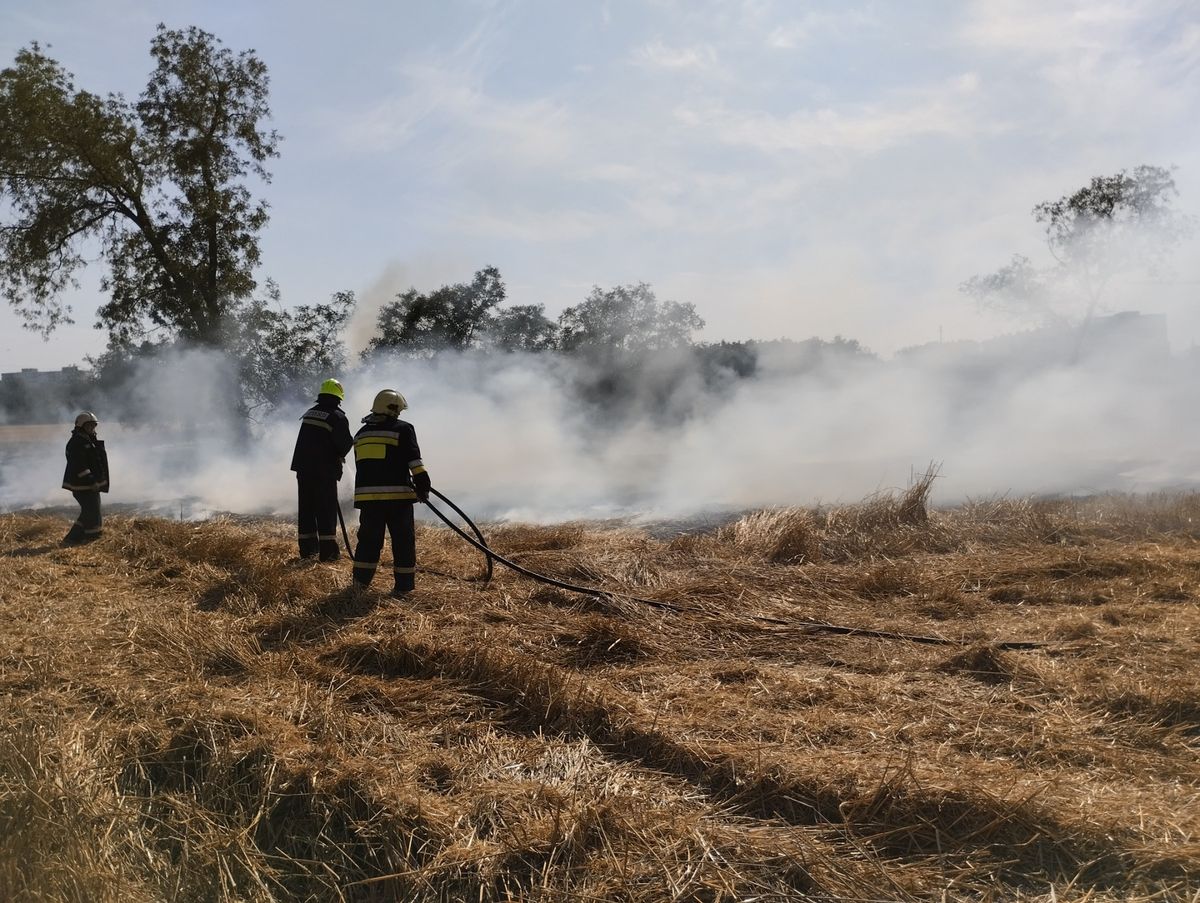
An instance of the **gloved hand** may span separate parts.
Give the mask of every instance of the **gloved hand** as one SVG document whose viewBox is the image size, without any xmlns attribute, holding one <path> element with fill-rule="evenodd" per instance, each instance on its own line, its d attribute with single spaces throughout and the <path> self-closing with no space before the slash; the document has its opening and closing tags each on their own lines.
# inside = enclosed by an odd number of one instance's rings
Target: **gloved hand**
<svg viewBox="0 0 1200 903">
<path fill-rule="evenodd" d="M 430 479 L 427 472 L 422 472 L 414 475 L 413 482 L 413 487 L 418 499 L 422 502 L 427 502 L 432 488 Z"/>
</svg>

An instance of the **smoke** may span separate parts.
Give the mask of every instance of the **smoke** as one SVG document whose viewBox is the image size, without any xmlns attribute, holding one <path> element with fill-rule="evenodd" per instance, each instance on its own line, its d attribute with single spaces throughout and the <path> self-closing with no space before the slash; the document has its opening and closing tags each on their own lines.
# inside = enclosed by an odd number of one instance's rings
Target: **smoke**
<svg viewBox="0 0 1200 903">
<path fill-rule="evenodd" d="M 379 388 L 403 391 L 434 485 L 478 517 L 536 521 L 627 516 L 667 517 L 717 509 L 856 501 L 875 491 L 906 486 L 913 472 L 941 462 L 934 500 L 943 504 L 982 495 L 1139 491 L 1197 485 L 1200 471 L 1194 456 L 1200 427 L 1180 412 L 1196 410 L 1196 368 L 1190 356 L 1171 357 L 1160 317 L 1117 317 L 1098 321 L 1089 334 L 1039 332 L 983 344 L 932 345 L 884 362 L 850 348 L 793 343 L 759 345 L 748 377 L 689 350 L 621 362 L 624 369 L 549 355 L 445 354 L 431 360 L 395 360 L 340 374 L 347 391 L 346 411 L 355 427 Z M 283 407 L 247 426 L 228 376 L 237 370 L 220 352 L 192 351 L 141 363 L 123 409 L 98 412 L 110 459 L 114 487 L 105 503 L 194 518 L 216 511 L 287 515 L 294 511 L 294 479 L 288 468 L 304 403 Z M 0 504 L 4 509 L 72 503 L 60 485 L 69 418 L 59 433 L 9 445 L 0 472 Z M 349 519 L 354 466 L 350 462 L 339 489 Z"/>
</svg>

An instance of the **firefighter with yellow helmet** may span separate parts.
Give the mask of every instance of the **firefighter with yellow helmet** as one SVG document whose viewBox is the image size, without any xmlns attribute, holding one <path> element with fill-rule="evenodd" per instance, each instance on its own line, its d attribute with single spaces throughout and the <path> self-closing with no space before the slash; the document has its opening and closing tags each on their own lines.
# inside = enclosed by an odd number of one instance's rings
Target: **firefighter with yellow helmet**
<svg viewBox="0 0 1200 903">
<path fill-rule="evenodd" d="M 298 541 L 300 558 L 309 558 L 319 555 L 320 561 L 336 561 L 340 556 L 336 535 L 338 502 L 337 483 L 342 476 L 344 460 L 353 445 L 348 418 L 340 406 L 344 396 L 344 389 L 338 380 L 331 378 L 322 383 L 316 402 L 302 417 L 290 469 L 296 473 L 298 494 Z"/>
<path fill-rule="evenodd" d="M 393 596 L 402 596 L 414 589 L 416 564 L 413 503 L 426 500 L 431 489 L 430 478 L 422 461 L 414 427 L 398 417 L 408 406 L 403 396 L 394 389 L 384 389 L 376 395 L 370 414 L 363 418 L 363 425 L 353 437 L 356 467 L 354 505 L 359 511 L 358 541 L 354 556 L 353 575 L 356 585 L 369 586 L 377 570 L 386 532 L 390 534 L 392 544 L 394 580 Z"/>
</svg>

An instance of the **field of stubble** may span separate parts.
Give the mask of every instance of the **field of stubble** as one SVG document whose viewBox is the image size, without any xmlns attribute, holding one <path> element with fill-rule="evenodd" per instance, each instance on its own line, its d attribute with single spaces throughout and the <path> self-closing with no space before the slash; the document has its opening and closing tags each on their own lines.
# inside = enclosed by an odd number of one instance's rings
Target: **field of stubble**
<svg viewBox="0 0 1200 903">
<path fill-rule="evenodd" d="M 660 539 L 635 528 L 484 526 L 496 549 L 537 571 L 666 603 L 673 611 L 625 598 L 579 597 L 503 571 L 481 588 L 481 557 L 445 528 L 420 528 L 418 590 L 406 601 L 349 591 L 349 566 L 297 563 L 291 528 L 273 521 L 109 518 L 104 539 L 84 548 L 59 548 L 66 520 L 36 513 L 0 515 L 0 900 L 18 901 L 530 900 L 551 901 L 991 900 L 1130 901 L 1200 900 L 1200 496 L 1106 497 L 1080 502 L 991 501 L 929 512 L 922 488 L 837 509 L 762 511 L 711 532 Z M 942 643 L 831 632 L 813 622 L 916 635 Z"/>
</svg>

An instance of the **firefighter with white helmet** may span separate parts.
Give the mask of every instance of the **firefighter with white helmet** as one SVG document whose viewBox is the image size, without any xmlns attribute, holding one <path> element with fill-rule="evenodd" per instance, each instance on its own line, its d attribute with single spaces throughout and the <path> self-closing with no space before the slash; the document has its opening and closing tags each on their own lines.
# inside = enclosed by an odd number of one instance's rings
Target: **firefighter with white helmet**
<svg viewBox="0 0 1200 903">
<path fill-rule="evenodd" d="M 297 532 L 300 558 L 309 558 L 319 555 L 320 561 L 336 561 L 340 556 L 336 535 L 337 519 L 337 484 L 342 475 L 344 460 L 353 445 L 348 418 L 340 406 L 344 398 L 344 389 L 337 379 L 329 378 L 322 383 L 316 402 L 302 417 L 290 469 L 296 473 L 298 496 Z"/>
<path fill-rule="evenodd" d="M 357 545 L 354 556 L 354 582 L 361 587 L 369 586 L 377 570 L 386 532 L 391 535 L 394 578 L 393 596 L 401 596 L 413 590 L 415 585 L 415 533 L 413 507 L 415 502 L 426 500 L 431 489 L 430 478 L 422 461 L 414 427 L 398 417 L 408 406 L 404 396 L 392 389 L 384 389 L 376 395 L 371 411 L 354 437 L 356 471 L 354 505 L 360 512 Z"/>
<path fill-rule="evenodd" d="M 100 493 L 109 491 L 108 461 L 104 442 L 96 436 L 98 421 L 95 414 L 85 410 L 75 418 L 74 428 L 66 446 L 66 465 L 62 487 L 72 493 L 80 508 L 80 515 L 62 541 L 63 545 L 76 545 L 100 538 L 102 531 Z"/>
</svg>

